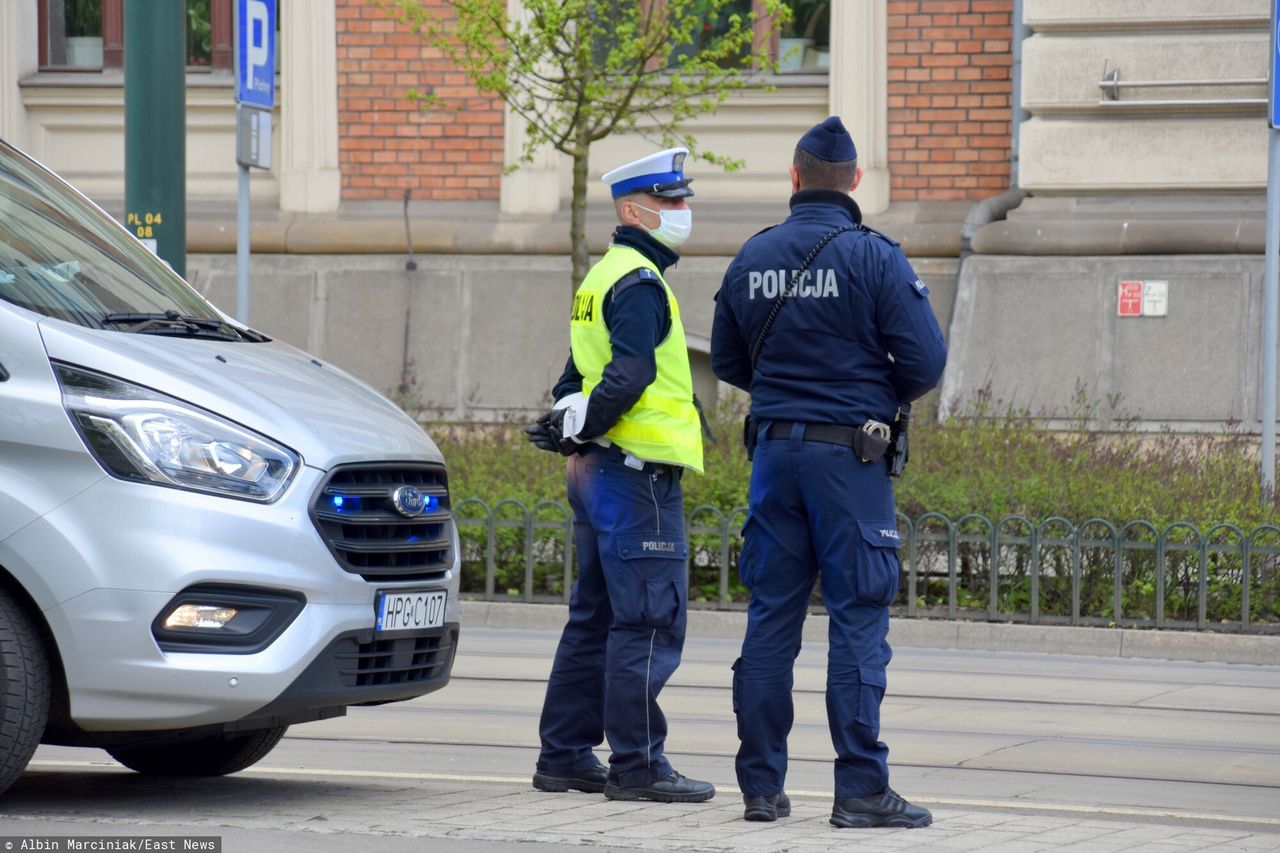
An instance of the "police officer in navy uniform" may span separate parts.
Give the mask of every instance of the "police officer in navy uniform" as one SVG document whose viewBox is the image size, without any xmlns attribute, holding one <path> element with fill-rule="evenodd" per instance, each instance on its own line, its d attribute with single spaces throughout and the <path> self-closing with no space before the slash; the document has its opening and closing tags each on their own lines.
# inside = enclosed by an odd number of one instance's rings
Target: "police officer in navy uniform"
<svg viewBox="0 0 1280 853">
<path fill-rule="evenodd" d="M 656 698 L 680 662 L 686 626 L 687 558 L 681 477 L 685 467 L 702 471 L 701 424 L 694 400 L 687 348 L 678 303 L 663 276 L 692 227 L 687 198 L 694 195 L 683 172 L 686 148 L 661 151 L 606 173 L 619 223 L 605 256 L 593 266 L 575 294 L 570 320 L 571 356 L 553 391 L 557 406 L 525 430 L 537 447 L 567 454 L 567 492 L 574 514 L 579 575 L 571 594 L 569 618 L 556 652 L 540 722 L 541 750 L 532 784 L 539 790 L 602 792 L 610 799 L 697 803 L 714 797 L 713 785 L 677 774 L 663 753 L 667 724 Z M 607 772 L 592 750 L 606 738 L 612 750 Z"/>
<path fill-rule="evenodd" d="M 922 827 L 932 822 L 929 810 L 908 803 L 888 786 L 887 747 L 879 739 L 879 711 L 886 684 L 888 614 L 900 582 L 893 488 L 882 454 L 899 406 L 923 395 L 940 380 L 946 357 L 944 340 L 921 283 L 895 241 L 861 225 L 861 211 L 849 195 L 861 180 L 854 143 L 838 117 L 829 118 L 804 134 L 794 151 L 789 219 L 750 238 L 730 264 L 717 297 L 711 344 L 712 367 L 719 378 L 751 393 L 748 445 L 753 453 L 749 505 L 739 572 L 752 593 L 741 657 L 734 663 L 733 700 L 740 742 L 735 766 L 748 820 L 771 821 L 791 813 L 784 787 L 788 736 L 793 720 L 793 666 L 801 644 L 802 625 L 815 579 L 819 576 L 829 624 L 826 706 L 836 756 L 832 824 L 841 827 Z"/>
</svg>

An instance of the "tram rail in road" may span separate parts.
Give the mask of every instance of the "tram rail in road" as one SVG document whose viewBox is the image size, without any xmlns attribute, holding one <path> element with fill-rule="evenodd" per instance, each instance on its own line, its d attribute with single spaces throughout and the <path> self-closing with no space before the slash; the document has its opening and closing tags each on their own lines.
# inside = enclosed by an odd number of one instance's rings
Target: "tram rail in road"
<svg viewBox="0 0 1280 853">
<path fill-rule="evenodd" d="M 119 822 L 124 803 L 138 825 L 214 824 L 246 830 L 447 837 L 457 842 L 573 844 L 699 849 L 758 849 L 765 838 L 799 847 L 830 844 L 831 757 L 823 701 L 826 646 L 806 643 L 798 661 L 788 790 L 796 802 L 795 816 L 764 829 L 742 822 L 732 763 L 736 740 L 729 690 L 736 641 L 690 637 L 683 663 L 662 696 L 670 724 L 668 753 L 680 771 L 715 782 L 721 793 L 704 807 L 620 804 L 589 796 L 533 793 L 528 781 L 537 755 L 537 721 L 557 632 L 474 628 L 464 633 L 452 682 L 445 690 L 412 702 L 354 710 L 346 717 L 298 726 L 257 768 L 219 780 L 147 780 L 113 764 L 104 752 L 42 747 L 30 771 L 0 803 L 0 820 Z M 1280 847 L 1280 667 L 909 648 L 896 652 L 882 715 L 896 790 L 936 811 L 933 839 L 994 832 L 990 843 L 1049 848 L 1086 841 L 1116 848 L 1123 840 L 1266 850 Z M 237 802 L 276 817 L 264 825 Z M 673 820 L 685 831 L 666 839 Z"/>
</svg>

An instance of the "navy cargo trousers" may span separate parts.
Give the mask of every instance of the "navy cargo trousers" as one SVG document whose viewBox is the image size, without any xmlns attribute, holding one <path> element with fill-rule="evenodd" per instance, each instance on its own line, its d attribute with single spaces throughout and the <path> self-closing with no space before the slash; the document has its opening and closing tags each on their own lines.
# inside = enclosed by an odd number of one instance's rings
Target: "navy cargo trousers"
<svg viewBox="0 0 1280 853">
<path fill-rule="evenodd" d="M 750 504 L 740 563 L 741 577 L 752 593 L 741 657 L 734 663 L 733 700 L 740 742 L 735 767 L 743 794 L 769 796 L 783 791 L 787 764 L 787 737 L 793 724 L 793 667 L 801 645 L 802 626 L 816 578 L 820 576 L 822 595 L 829 617 L 826 706 L 835 755 L 835 797 L 863 797 L 883 791 L 888 785 L 887 746 L 879 740 L 879 713 L 891 651 L 887 642 L 888 608 L 896 594 L 899 580 L 898 543 L 892 489 L 883 462 L 862 463 L 848 446 L 803 440 L 803 424 L 794 424 L 789 437 L 763 441 L 770 424 L 761 423 L 750 480 Z"/>
<path fill-rule="evenodd" d="M 540 722 L 541 751 L 537 769 L 562 774 L 598 765 L 592 749 L 606 738 L 611 748 L 609 780 L 625 787 L 644 786 L 673 772 L 663 753 L 667 724 L 656 698 L 680 662 L 685 634 L 687 590 L 685 563 L 687 555 L 679 467 L 647 463 L 640 469 L 627 465 L 618 449 L 591 448 L 568 460 L 567 491 L 573 513 L 579 575 L 572 592 L 567 621 L 555 657 Z"/>
</svg>

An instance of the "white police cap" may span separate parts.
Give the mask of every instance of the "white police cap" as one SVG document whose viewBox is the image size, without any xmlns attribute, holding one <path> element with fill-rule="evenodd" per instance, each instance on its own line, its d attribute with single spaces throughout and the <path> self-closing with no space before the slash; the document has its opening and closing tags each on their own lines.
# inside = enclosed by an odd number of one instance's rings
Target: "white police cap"
<svg viewBox="0 0 1280 853">
<path fill-rule="evenodd" d="M 688 185 L 692 181 L 684 177 L 683 164 L 689 152 L 686 148 L 678 147 L 665 150 L 636 160 L 605 173 L 601 179 L 610 185 L 613 199 L 637 192 L 665 198 L 679 198 L 695 195 Z"/>
</svg>

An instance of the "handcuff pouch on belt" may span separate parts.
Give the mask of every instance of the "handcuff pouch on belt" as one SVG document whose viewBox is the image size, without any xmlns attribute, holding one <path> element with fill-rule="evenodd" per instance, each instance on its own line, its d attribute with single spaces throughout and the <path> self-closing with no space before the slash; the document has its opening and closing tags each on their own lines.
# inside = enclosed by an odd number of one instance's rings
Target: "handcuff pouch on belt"
<svg viewBox="0 0 1280 853">
<path fill-rule="evenodd" d="M 868 420 L 854 433 L 853 448 L 860 461 L 865 463 L 877 461 L 883 457 L 890 444 L 891 428 L 886 424 L 876 421 Z"/>
</svg>

